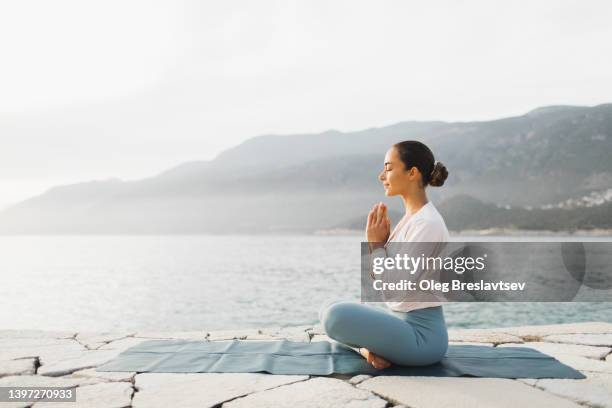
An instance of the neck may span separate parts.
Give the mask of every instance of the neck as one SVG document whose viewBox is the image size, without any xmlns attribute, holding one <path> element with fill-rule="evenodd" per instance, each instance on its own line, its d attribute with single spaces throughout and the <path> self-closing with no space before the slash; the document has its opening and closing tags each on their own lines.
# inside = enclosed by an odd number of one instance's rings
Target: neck
<svg viewBox="0 0 612 408">
<path fill-rule="evenodd" d="M 416 212 L 426 204 L 429 202 L 424 189 L 420 188 L 407 193 L 403 197 L 406 213 L 407 215 L 411 215 Z"/>
</svg>

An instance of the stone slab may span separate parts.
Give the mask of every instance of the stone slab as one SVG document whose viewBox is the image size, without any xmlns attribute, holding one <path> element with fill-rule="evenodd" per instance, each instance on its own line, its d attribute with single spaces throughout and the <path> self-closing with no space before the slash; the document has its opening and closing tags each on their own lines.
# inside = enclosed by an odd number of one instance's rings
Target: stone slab
<svg viewBox="0 0 612 408">
<path fill-rule="evenodd" d="M 589 375 L 587 379 L 578 380 L 562 379 L 542 379 L 537 381 L 536 386 L 537 387 L 551 393 L 587 406 L 605 408 L 612 408 L 612 375 L 608 374 L 598 374 Z"/>
<path fill-rule="evenodd" d="M 323 326 L 319 323 L 315 325 L 310 329 L 308 329 L 308 332 L 312 335 L 323 335 L 327 334 L 325 331 Z"/>
<path fill-rule="evenodd" d="M 0 377 L 15 375 L 31 375 L 35 374 L 36 370 L 36 363 L 37 359 L 33 358 L 23 358 L 25 359 L 9 360 L 0 360 Z"/>
<path fill-rule="evenodd" d="M 310 342 L 310 335 L 306 332 L 302 332 L 301 334 L 283 335 L 278 335 L 278 336 L 267 334 L 259 334 L 247 335 L 246 340 L 285 340 L 299 342 Z"/>
<path fill-rule="evenodd" d="M 257 335 L 262 334 L 258 329 L 245 329 L 243 330 L 237 329 L 235 330 L 226 330 L 212 331 L 207 333 L 206 339 L 210 341 L 223 340 L 241 339 L 245 339 L 249 336 Z"/>
<path fill-rule="evenodd" d="M 612 347 L 612 333 L 608 334 L 577 334 L 555 335 L 546 336 L 541 340 L 548 342 L 574 344 L 595 346 Z"/>
<path fill-rule="evenodd" d="M 606 361 L 601 360 L 597 360 L 574 355 L 566 354 L 560 354 L 554 357 L 561 362 L 573 368 L 582 372 L 592 372 L 607 373 L 612 374 L 612 364 Z"/>
<path fill-rule="evenodd" d="M 130 337 L 127 337 L 107 343 L 106 343 L 97 350 L 116 350 L 121 352 L 129 348 L 137 345 L 143 342 L 150 340 L 150 339 Z"/>
<path fill-rule="evenodd" d="M 289 408 L 300 407 L 332 407 L 371 408 L 384 408 L 388 402 L 368 391 L 356 388 L 344 381 L 330 378 L 319 377 L 304 381 L 295 383 L 260 392 L 254 393 L 244 397 L 236 399 L 224 404 L 223 407 L 232 408 L 254 408 L 285 407 Z"/>
<path fill-rule="evenodd" d="M 89 349 L 97 349 L 107 343 L 117 340 L 136 334 L 132 332 L 128 333 L 124 332 L 99 332 L 101 333 L 93 332 L 81 332 L 77 334 L 76 339 L 79 343 L 85 346 Z"/>
<path fill-rule="evenodd" d="M 58 339 L 50 337 L 40 337 L 38 338 L 10 338 L 6 339 L 0 338 L 0 360 L 9 360 L 25 358 L 34 358 L 39 357 L 42 363 L 47 360 L 73 355 L 87 349 L 74 340 L 70 339 Z"/>
<path fill-rule="evenodd" d="M 449 345 L 471 345 L 484 346 L 488 346 L 493 347 L 494 345 L 493 343 L 489 343 L 473 342 L 463 342 L 453 341 L 449 341 Z"/>
<path fill-rule="evenodd" d="M 65 405 L 71 408 L 125 408 L 130 406 L 132 397 L 134 390 L 131 383 L 125 382 L 115 382 L 111 383 L 101 383 L 93 385 L 81 386 L 76 389 L 76 402 L 67 403 L 47 402 L 41 402 L 33 404 L 33 408 L 57 408 Z"/>
<path fill-rule="evenodd" d="M 507 343 L 499 345 L 498 347 L 525 347 L 532 348 L 541 352 L 555 357 L 558 355 L 567 354 L 579 356 L 598 360 L 603 358 L 609 354 L 612 350 L 611 348 L 589 346 L 573 344 L 564 344 L 544 342 L 529 342 L 525 343 Z"/>
<path fill-rule="evenodd" d="M 54 360 L 46 364 L 41 365 L 38 370 L 38 374 L 49 376 L 60 376 L 72 373 L 79 370 L 98 366 L 107 362 L 115 357 L 119 354 L 119 350 L 88 350 L 67 358 Z"/>
<path fill-rule="evenodd" d="M 95 384 L 101 382 L 98 380 L 85 378 L 65 377 L 52 377 L 37 375 L 20 375 L 16 376 L 9 376 L 0 378 L 0 387 L 71 387 Z"/>
<path fill-rule="evenodd" d="M 550 335 L 559 334 L 593 333 L 612 333 L 612 323 L 604 322 L 581 322 L 577 323 L 572 323 L 548 325 L 539 325 L 499 328 L 495 330 L 521 337 L 542 337 Z"/>
<path fill-rule="evenodd" d="M 311 339 L 310 341 L 313 342 L 322 341 L 335 342 L 337 342 L 326 335 L 314 335 Z"/>
<path fill-rule="evenodd" d="M 362 375 L 358 375 L 351 377 L 348 382 L 354 385 L 358 384 L 368 379 L 372 378 L 372 376 L 371 375 L 361 374 Z"/>
<path fill-rule="evenodd" d="M 171 332 L 141 331 L 143 332 L 138 332 L 132 336 L 136 338 L 155 339 L 174 339 L 197 340 L 205 340 L 208 333 L 205 331 L 193 331 Z"/>
<path fill-rule="evenodd" d="M 101 371 L 97 371 L 93 368 L 85 369 L 74 372 L 70 375 L 71 377 L 82 378 L 89 378 L 100 379 L 104 381 L 113 382 L 131 382 L 136 374 L 136 372 L 121 372 Z"/>
<path fill-rule="evenodd" d="M 579 408 L 578 404 L 514 380 L 493 378 L 437 377 L 406 377 L 378 376 L 360 383 L 356 387 L 369 390 L 395 403 L 417 408 L 438 408 L 442 407 L 465 408 L 514 408 L 518 407 L 559 408 Z"/>
<path fill-rule="evenodd" d="M 303 381 L 309 378 L 308 376 L 291 375 L 270 375 L 259 373 L 144 373 L 135 375 L 135 387 L 137 391 L 133 397 L 132 408 L 163 408 L 179 406 L 183 408 L 198 408 L 215 406 L 232 399 L 260 391 L 299 381 Z"/>
<path fill-rule="evenodd" d="M 506 343 L 520 343 L 524 341 L 519 337 L 511 334 L 505 333 L 492 329 L 448 329 L 449 342 L 462 342 L 485 343 L 499 344 Z"/>
<path fill-rule="evenodd" d="M 38 339 L 42 338 L 59 339 L 65 339 L 74 338 L 78 332 L 74 331 L 55 331 L 33 330 L 23 330 L 5 329 L 0 331 L 0 339 Z"/>
</svg>

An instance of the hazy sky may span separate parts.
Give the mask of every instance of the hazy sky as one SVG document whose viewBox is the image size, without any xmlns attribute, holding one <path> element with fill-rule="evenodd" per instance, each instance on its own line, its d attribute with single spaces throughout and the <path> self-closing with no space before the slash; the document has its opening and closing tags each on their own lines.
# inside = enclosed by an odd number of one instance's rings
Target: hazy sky
<svg viewBox="0 0 612 408">
<path fill-rule="evenodd" d="M 559 104 L 593 105 L 612 101 L 612 1 L 553 1 L 515 2 L 489 1 L 241 1 L 101 1 L 1 1 L 0 7 L 0 208 L 43 191 L 52 185 L 113 177 L 128 179 L 150 176 L 184 161 L 211 158 L 221 151 L 257 134 L 317 132 L 329 129 L 354 130 L 409 120 L 481 120 L 521 114 L 537 106 Z"/>
</svg>

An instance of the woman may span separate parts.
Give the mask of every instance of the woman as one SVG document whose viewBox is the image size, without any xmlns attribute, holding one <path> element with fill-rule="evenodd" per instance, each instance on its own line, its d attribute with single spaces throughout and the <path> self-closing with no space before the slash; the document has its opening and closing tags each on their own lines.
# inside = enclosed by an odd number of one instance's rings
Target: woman
<svg viewBox="0 0 612 408">
<path fill-rule="evenodd" d="M 448 335 L 441 303 L 427 302 L 385 302 L 390 311 L 370 305 L 348 301 L 337 301 L 320 309 L 319 316 L 327 335 L 331 338 L 352 347 L 358 347 L 359 352 L 376 368 L 388 368 L 392 363 L 403 365 L 426 365 L 438 362 L 444 357 L 448 347 Z M 382 256 L 389 256 L 386 244 L 390 242 L 448 242 L 449 235 L 444 221 L 426 194 L 426 186 L 442 186 L 448 175 L 448 171 L 442 163 L 435 161 L 433 153 L 426 145 L 417 141 L 405 141 L 393 145 L 385 155 L 384 168 L 378 177 L 384 187 L 386 196 L 401 196 L 405 206 L 405 214 L 391 233 L 386 206 L 381 203 L 374 205 L 367 218 L 366 236 L 371 252 L 382 252 Z"/>
</svg>

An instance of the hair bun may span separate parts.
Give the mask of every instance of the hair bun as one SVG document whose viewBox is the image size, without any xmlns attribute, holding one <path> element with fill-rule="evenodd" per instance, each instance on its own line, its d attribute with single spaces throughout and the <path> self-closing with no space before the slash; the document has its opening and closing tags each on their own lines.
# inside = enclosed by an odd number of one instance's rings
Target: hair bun
<svg viewBox="0 0 612 408">
<path fill-rule="evenodd" d="M 447 178 L 449 173 L 443 163 L 436 161 L 433 169 L 431 173 L 430 178 L 429 184 L 432 186 L 442 186 Z"/>
</svg>

